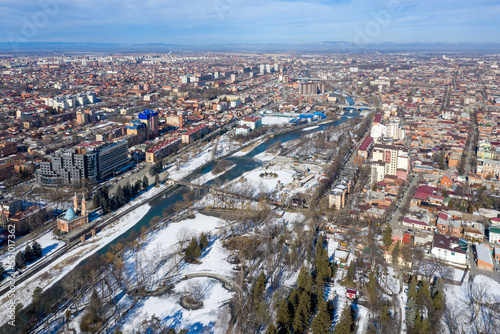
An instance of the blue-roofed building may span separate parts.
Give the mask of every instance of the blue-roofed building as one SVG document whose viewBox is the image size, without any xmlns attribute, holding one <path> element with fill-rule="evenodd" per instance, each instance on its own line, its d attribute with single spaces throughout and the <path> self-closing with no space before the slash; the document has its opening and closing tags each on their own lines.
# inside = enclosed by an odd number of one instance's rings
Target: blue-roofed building
<svg viewBox="0 0 500 334">
<path fill-rule="evenodd" d="M 158 135 L 159 127 L 159 115 L 157 111 L 153 110 L 146 109 L 139 113 L 138 117 L 139 121 L 145 124 L 147 128 L 147 137 L 150 138 L 156 137 Z"/>
<path fill-rule="evenodd" d="M 139 142 L 144 142 L 147 138 L 148 129 L 147 131 L 147 125 L 138 120 L 132 120 L 132 121 L 128 123 L 127 128 L 126 126 L 127 135 L 136 135 L 138 139 Z"/>
<path fill-rule="evenodd" d="M 318 112 L 314 112 L 314 115 L 318 116 L 320 119 L 326 119 L 327 117 L 324 113 Z"/>
</svg>

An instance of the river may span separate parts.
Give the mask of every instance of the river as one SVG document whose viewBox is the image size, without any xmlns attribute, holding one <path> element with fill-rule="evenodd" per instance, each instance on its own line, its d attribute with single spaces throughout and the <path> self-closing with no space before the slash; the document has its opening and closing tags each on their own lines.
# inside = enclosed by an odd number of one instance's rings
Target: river
<svg viewBox="0 0 500 334">
<path fill-rule="evenodd" d="M 260 144 L 254 148 L 244 156 L 232 156 L 225 159 L 236 165 L 233 168 L 214 179 L 205 184 L 209 185 L 215 182 L 219 182 L 219 184 L 239 178 L 243 174 L 261 166 L 263 162 L 255 158 L 255 156 L 266 151 L 268 147 L 279 141 L 283 143 L 300 138 L 301 135 L 308 134 L 324 130 L 330 126 L 340 124 L 352 117 L 342 117 L 338 120 L 324 123 L 316 127 L 316 123 L 311 123 L 311 129 L 305 128 L 301 128 L 284 133 L 276 135 Z M 179 186 L 158 199 L 150 203 L 151 208 L 147 214 L 132 227 L 99 251 L 99 255 L 106 253 L 109 247 L 119 242 L 124 238 L 128 237 L 132 230 L 139 231 L 143 226 L 147 226 L 152 218 L 156 216 L 162 216 L 163 210 L 172 207 L 178 202 L 183 200 L 183 195 L 190 190 L 185 187 Z M 191 176 L 190 180 L 193 180 L 201 176 L 211 172 L 214 162 L 201 171 Z"/>
</svg>

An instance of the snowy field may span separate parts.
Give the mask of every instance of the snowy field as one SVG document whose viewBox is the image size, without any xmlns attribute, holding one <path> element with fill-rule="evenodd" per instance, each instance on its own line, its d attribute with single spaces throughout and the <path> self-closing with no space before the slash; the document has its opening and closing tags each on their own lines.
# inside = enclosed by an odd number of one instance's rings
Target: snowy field
<svg viewBox="0 0 500 334">
<path fill-rule="evenodd" d="M 236 181 L 232 183 L 236 190 L 251 189 L 255 191 L 260 190 L 267 192 L 273 192 L 276 188 L 278 181 L 282 183 L 287 184 L 293 181 L 293 178 L 296 173 L 295 171 L 282 169 L 281 170 L 278 166 L 274 166 L 267 169 L 263 167 L 254 169 L 254 170 L 244 173 L 241 178 Z M 278 174 L 276 178 L 266 178 L 260 177 L 260 174 L 265 172 Z"/>
<path fill-rule="evenodd" d="M 461 330 L 460 332 L 470 333 L 477 332 L 489 332 L 486 326 L 489 320 L 490 312 L 488 308 L 479 306 L 479 304 L 485 304 L 498 305 L 500 302 L 500 283 L 488 277 L 482 275 L 478 275 L 474 277 L 471 291 L 469 288 L 468 277 L 466 278 L 461 286 L 445 284 L 446 303 L 451 315 Z M 477 301 L 470 304 L 473 298 Z M 499 323 L 497 318 L 497 329 Z M 447 326 L 443 323 L 443 327 Z"/>
<path fill-rule="evenodd" d="M 207 331 L 211 333 L 223 333 L 228 321 L 220 321 L 228 311 L 224 306 L 232 297 L 234 293 L 224 288 L 220 282 L 212 278 L 201 277 L 177 282 L 173 293 L 155 297 L 147 297 L 136 306 L 122 323 L 121 329 L 125 333 L 132 333 L 144 319 L 149 318 L 154 315 L 160 318 L 162 326 L 180 329 L 189 329 L 189 333 L 201 333 Z M 172 263 L 181 259 L 177 252 L 180 250 L 179 243 L 192 237 L 198 237 L 202 232 L 216 236 L 218 228 L 222 225 L 221 219 L 197 213 L 193 219 L 186 219 L 170 224 L 164 228 L 148 236 L 147 241 L 135 255 L 130 252 L 126 255 L 125 264 L 128 277 L 138 277 L 135 262 L 138 258 L 142 265 L 142 270 L 152 278 L 152 289 L 167 275 L 172 272 Z M 198 273 L 213 273 L 231 279 L 236 275 L 233 266 L 226 260 L 231 253 L 223 247 L 221 240 L 214 237 L 208 247 L 199 259 L 200 263 L 181 263 L 175 276 L 177 280 L 187 274 Z M 201 299 L 204 305 L 201 309 L 189 311 L 180 306 L 179 301 L 183 292 L 194 288 L 201 293 Z"/>
<path fill-rule="evenodd" d="M 229 311 L 225 305 L 232 297 L 232 293 L 224 288 L 220 282 L 214 279 L 208 278 L 194 278 L 187 281 L 182 281 L 176 286 L 173 294 L 165 295 L 157 297 L 149 297 L 143 302 L 131 313 L 129 317 L 131 321 L 121 328 L 123 333 L 136 333 L 143 320 L 151 318 L 154 315 L 161 319 L 161 326 L 167 328 L 172 327 L 178 329 L 188 329 L 190 333 L 225 333 L 229 319 Z M 179 302 L 183 291 L 190 288 L 193 284 L 199 286 L 202 294 L 201 299 L 203 306 L 201 309 L 188 311 L 181 306 Z"/>
</svg>

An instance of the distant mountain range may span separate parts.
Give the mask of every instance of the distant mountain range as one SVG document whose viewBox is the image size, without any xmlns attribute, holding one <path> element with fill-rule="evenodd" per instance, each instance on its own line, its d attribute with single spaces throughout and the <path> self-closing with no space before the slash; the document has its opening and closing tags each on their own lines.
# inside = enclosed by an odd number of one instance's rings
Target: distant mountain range
<svg viewBox="0 0 500 334">
<path fill-rule="evenodd" d="M 107 53 L 160 52 L 201 51 L 224 52 L 250 52 L 254 53 L 265 52 L 343 52 L 351 53 L 368 52 L 429 52 L 444 53 L 448 52 L 481 53 L 500 53 L 500 43 L 397 43 L 389 42 L 358 44 L 350 42 L 334 41 L 327 41 L 318 43 L 289 44 L 271 43 L 244 43 L 197 45 L 191 45 L 156 43 L 131 44 L 109 43 L 77 43 L 55 42 L 6 42 L 0 43 L 0 54 L 51 53 L 81 53 L 90 52 Z"/>
</svg>

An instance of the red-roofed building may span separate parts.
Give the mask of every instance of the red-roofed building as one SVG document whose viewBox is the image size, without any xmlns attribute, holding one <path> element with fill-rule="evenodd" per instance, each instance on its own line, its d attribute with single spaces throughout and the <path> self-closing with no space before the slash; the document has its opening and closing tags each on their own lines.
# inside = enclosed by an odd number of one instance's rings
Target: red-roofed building
<svg viewBox="0 0 500 334">
<path fill-rule="evenodd" d="M 203 124 L 204 125 L 200 125 L 195 128 L 188 131 L 182 134 L 181 141 L 182 139 L 182 143 L 188 144 L 204 136 L 205 135 L 209 132 L 209 128 L 207 125 Z"/>
<path fill-rule="evenodd" d="M 435 229 L 433 228 L 435 227 L 431 226 L 425 222 L 407 217 L 404 217 L 402 224 L 409 227 L 419 229 L 430 231 L 432 231 Z"/>
<path fill-rule="evenodd" d="M 368 136 L 361 144 L 358 150 L 358 152 L 359 156 L 366 160 L 368 157 L 373 147 L 374 143 L 373 137 Z"/>
</svg>

